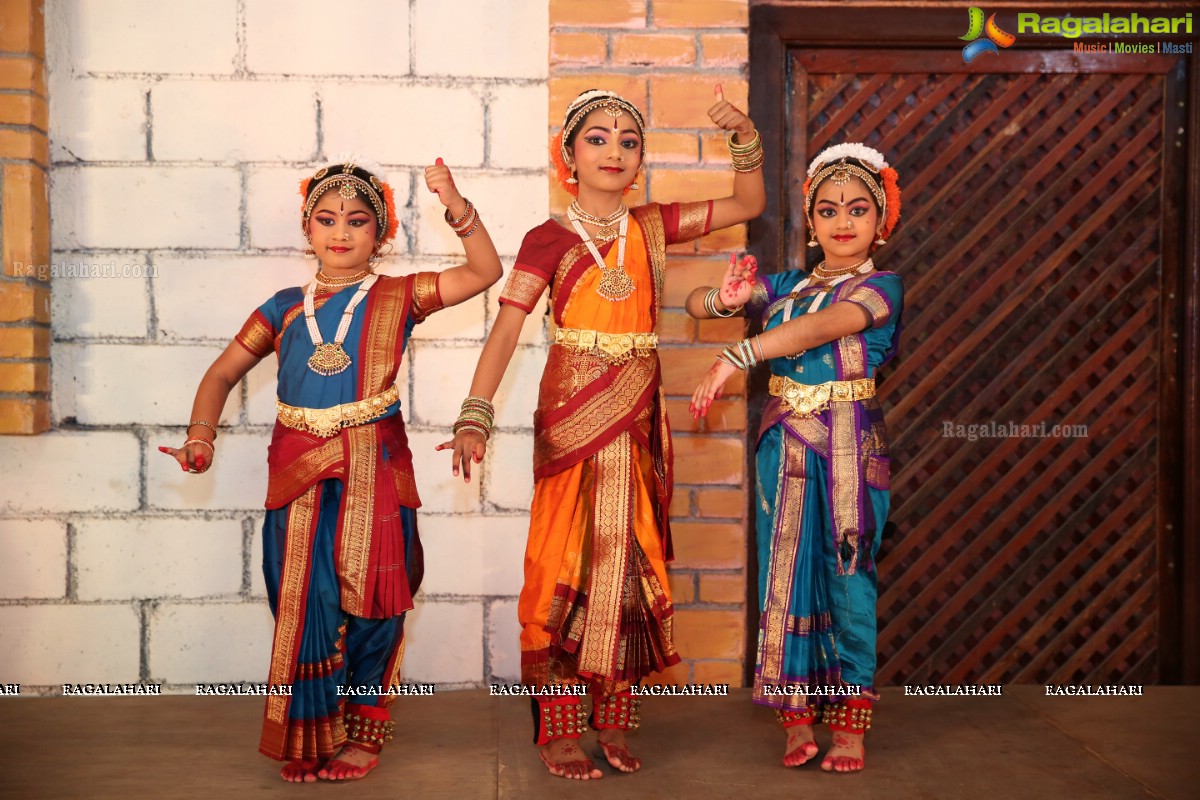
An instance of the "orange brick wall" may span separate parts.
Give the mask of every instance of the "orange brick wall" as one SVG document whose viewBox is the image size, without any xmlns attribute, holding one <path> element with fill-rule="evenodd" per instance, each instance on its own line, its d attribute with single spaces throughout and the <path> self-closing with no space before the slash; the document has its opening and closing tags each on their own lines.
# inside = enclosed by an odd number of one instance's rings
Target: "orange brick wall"
<svg viewBox="0 0 1200 800">
<path fill-rule="evenodd" d="M 666 676 L 667 681 L 742 685 L 746 642 L 746 411 L 743 379 L 731 380 L 728 397 L 715 403 L 707 420 L 696 424 L 687 412 L 688 398 L 713 358 L 718 346 L 745 335 L 743 320 L 694 321 L 681 308 L 688 291 L 700 284 L 714 285 L 723 273 L 728 252 L 745 247 L 746 231 L 741 225 L 671 249 L 665 293 L 665 308 L 658 327 L 671 423 L 676 433 L 676 484 L 672 512 L 676 559 L 671 566 L 671 587 L 676 609 L 675 641 L 685 661 Z M 630 197 L 631 202 L 693 200 L 729 194 L 733 175 L 723 135 L 712 126 L 705 112 L 713 101 L 712 84 L 721 82 L 726 99 L 746 109 L 748 2 L 741 0 L 550 0 L 549 130 L 556 133 L 566 104 L 582 91 L 594 88 L 613 89 L 639 105 L 648 119 L 646 187 Z M 563 214 L 571 199 L 550 175 L 551 212 Z"/>
<path fill-rule="evenodd" d="M 48 108 L 44 74 L 44 35 L 42 3 L 35 0 L 5 0 L 0 5 L 0 229 L 0 257 L 4 263 L 0 275 L 0 434 L 31 434 L 50 428 L 49 396 L 50 312 L 48 272 L 50 243 L 47 192 L 48 147 Z"/>
</svg>

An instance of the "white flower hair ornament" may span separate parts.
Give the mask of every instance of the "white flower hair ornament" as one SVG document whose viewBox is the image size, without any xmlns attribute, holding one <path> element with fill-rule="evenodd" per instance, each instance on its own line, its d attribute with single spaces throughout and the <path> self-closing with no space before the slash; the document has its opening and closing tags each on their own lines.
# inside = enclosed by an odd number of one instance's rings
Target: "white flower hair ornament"
<svg viewBox="0 0 1200 800">
<path fill-rule="evenodd" d="M 843 143 L 826 148 L 811 161 L 808 167 L 807 176 L 811 179 L 821 165 L 846 157 L 855 158 L 861 162 L 869 165 L 877 171 L 881 171 L 889 166 L 881 153 L 874 149 L 861 143 Z"/>
</svg>

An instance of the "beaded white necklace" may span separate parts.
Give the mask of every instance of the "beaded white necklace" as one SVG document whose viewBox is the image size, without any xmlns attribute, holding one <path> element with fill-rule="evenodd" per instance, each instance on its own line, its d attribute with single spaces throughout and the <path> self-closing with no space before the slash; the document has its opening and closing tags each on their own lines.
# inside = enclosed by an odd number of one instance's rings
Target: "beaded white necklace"
<svg viewBox="0 0 1200 800">
<path fill-rule="evenodd" d="M 318 374 L 325 376 L 335 375 L 347 369 L 351 363 L 351 359 L 342 346 L 347 335 L 355 310 L 378 279 L 377 275 L 372 274 L 364 280 L 343 312 L 333 342 L 328 344 L 323 342 L 315 317 L 315 292 L 319 281 L 315 280 L 309 286 L 304 298 L 304 312 L 308 329 L 315 351 L 308 361 L 309 368 Z"/>
<path fill-rule="evenodd" d="M 609 268 L 577 215 L 569 208 L 568 216 L 574 228 L 589 250 L 602 274 L 601 280 L 597 286 L 597 294 L 609 301 L 620 301 L 629 297 L 634 290 L 635 284 L 624 268 L 626 242 L 629 220 L 628 213 L 621 217 L 617 235 L 618 241 L 618 253 L 616 267 Z"/>
</svg>

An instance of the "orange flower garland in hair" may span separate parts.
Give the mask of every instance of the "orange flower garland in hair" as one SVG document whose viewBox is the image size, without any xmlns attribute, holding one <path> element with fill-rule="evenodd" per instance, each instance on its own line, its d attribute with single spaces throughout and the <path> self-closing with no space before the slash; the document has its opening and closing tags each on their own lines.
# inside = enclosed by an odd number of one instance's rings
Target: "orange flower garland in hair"
<svg viewBox="0 0 1200 800">
<path fill-rule="evenodd" d="M 551 149 L 552 159 L 556 172 L 556 176 L 560 185 L 571 195 L 577 197 L 579 190 L 577 184 L 566 183 L 573 174 L 573 170 L 565 161 L 562 156 L 563 131 L 560 131 L 551 141 Z"/>
</svg>

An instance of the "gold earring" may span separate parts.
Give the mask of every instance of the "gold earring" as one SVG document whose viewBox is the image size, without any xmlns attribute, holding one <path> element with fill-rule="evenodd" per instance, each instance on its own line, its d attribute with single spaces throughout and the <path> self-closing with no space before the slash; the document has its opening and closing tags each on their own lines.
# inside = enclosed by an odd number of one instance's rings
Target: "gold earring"
<svg viewBox="0 0 1200 800">
<path fill-rule="evenodd" d="M 634 181 L 630 184 L 628 188 L 632 191 L 637 191 L 640 187 L 638 181 L 640 174 L 640 170 L 635 175 Z"/>
<path fill-rule="evenodd" d="M 814 248 L 819 246 L 815 236 L 815 232 L 810 226 L 810 239 L 807 243 L 807 247 Z"/>
<path fill-rule="evenodd" d="M 578 184 L 578 180 L 575 176 L 575 167 L 573 163 L 570 166 L 571 171 L 571 175 L 565 181 L 566 184 L 574 185 Z"/>
</svg>

